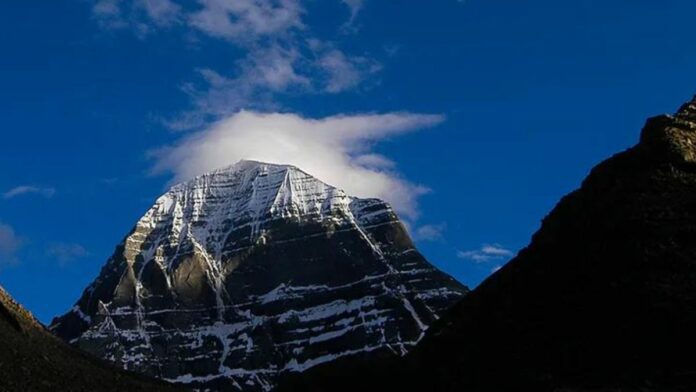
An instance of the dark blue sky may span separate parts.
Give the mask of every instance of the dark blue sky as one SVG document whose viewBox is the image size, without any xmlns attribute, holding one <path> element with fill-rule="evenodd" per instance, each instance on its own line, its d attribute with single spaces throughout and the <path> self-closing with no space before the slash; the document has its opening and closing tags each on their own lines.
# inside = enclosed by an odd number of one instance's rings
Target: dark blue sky
<svg viewBox="0 0 696 392">
<path fill-rule="evenodd" d="M 148 175 L 154 163 L 147 151 L 178 142 L 189 133 L 207 128 L 204 123 L 194 124 L 191 131 L 173 131 L 166 121 L 202 111 L 196 100 L 213 89 L 202 81 L 200 69 L 214 70 L 228 79 L 220 89 L 240 91 L 248 86 L 239 73 L 249 53 L 278 40 L 287 53 L 296 51 L 293 65 L 310 80 L 292 85 L 255 85 L 224 113 L 203 111 L 207 119 L 230 115 L 241 108 L 297 114 L 307 119 L 343 114 L 402 112 L 441 114 L 447 119 L 433 128 L 386 138 L 366 148 L 392 160 L 400 178 L 433 190 L 419 198 L 420 217 L 409 220 L 413 230 L 422 229 L 417 244 L 430 261 L 468 285 L 475 286 L 507 257 L 473 260 L 485 243 L 515 252 L 525 245 L 545 215 L 561 196 L 577 187 L 592 166 L 608 156 L 633 145 L 647 116 L 673 111 L 696 91 L 696 45 L 692 30 L 696 4 L 691 1 L 455 1 L 365 1 L 349 25 L 349 8 L 340 1 L 302 1 L 301 25 L 247 43 L 243 37 L 218 37 L 211 29 L 193 26 L 185 13 L 201 9 L 197 1 L 180 1 L 177 17 L 157 19 L 123 0 L 118 18 L 86 1 L 17 1 L 4 4 L 0 17 L 0 108 L 2 136 L 0 150 L 0 238 L 0 283 L 45 322 L 68 309 L 96 274 L 121 239 L 171 180 L 172 174 Z M 339 49 L 352 69 L 328 68 L 321 55 Z M 330 76 L 315 76 L 335 69 L 345 70 L 342 88 L 332 89 Z"/>
</svg>

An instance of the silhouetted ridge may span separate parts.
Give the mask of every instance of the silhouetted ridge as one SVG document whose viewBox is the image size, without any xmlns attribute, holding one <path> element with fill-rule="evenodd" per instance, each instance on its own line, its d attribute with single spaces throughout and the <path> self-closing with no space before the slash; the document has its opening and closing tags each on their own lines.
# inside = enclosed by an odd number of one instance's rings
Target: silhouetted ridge
<svg viewBox="0 0 696 392">
<path fill-rule="evenodd" d="M 132 373 L 124 371 L 68 346 L 52 335 L 25 309 L 15 301 L 0 286 L 0 391 L 52 392 L 57 391 L 103 391 L 107 392 L 126 391 L 150 391 L 154 392 L 167 391 L 178 391 L 182 389 Z"/>
<path fill-rule="evenodd" d="M 287 380 L 286 390 L 333 391 L 376 390 L 483 391 L 696 391 L 696 211 L 696 172 L 694 143 L 696 139 L 696 104 L 690 101 L 673 116 L 658 116 L 647 121 L 638 145 L 609 159 L 595 167 L 579 189 L 564 197 L 546 218 L 528 246 L 503 268 L 491 276 L 434 324 L 418 347 L 403 360 L 372 363 L 345 362 L 316 369 L 304 377 Z"/>
</svg>

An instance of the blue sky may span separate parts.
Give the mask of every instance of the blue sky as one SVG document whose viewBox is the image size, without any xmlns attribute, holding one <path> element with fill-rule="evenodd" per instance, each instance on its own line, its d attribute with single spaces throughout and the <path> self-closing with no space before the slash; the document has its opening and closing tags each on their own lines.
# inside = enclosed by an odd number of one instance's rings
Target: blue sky
<svg viewBox="0 0 696 392">
<path fill-rule="evenodd" d="M 577 187 L 593 164 L 634 144 L 646 116 L 673 111 L 696 91 L 696 48 L 691 29 L 696 4 L 688 1 L 520 1 L 233 0 L 87 0 L 56 2 L 28 1 L 4 3 L 0 16 L 0 106 L 2 138 L 0 145 L 0 283 L 45 322 L 68 309 L 98 272 L 119 241 L 171 181 L 245 154 L 289 160 L 332 154 L 330 158 L 298 159 L 304 170 L 325 172 L 321 177 L 361 175 L 359 180 L 334 185 L 391 199 L 399 207 L 427 259 L 472 287 L 527 243 L 543 217 L 563 195 Z M 271 142 L 267 151 L 259 151 L 259 133 L 263 131 L 270 112 L 283 122 L 278 136 L 308 140 L 290 154 Z M 194 140 L 221 142 L 229 154 L 203 149 Z M 326 132 L 310 140 L 305 130 L 313 124 Z M 240 128 L 240 109 L 252 126 Z"/>
</svg>

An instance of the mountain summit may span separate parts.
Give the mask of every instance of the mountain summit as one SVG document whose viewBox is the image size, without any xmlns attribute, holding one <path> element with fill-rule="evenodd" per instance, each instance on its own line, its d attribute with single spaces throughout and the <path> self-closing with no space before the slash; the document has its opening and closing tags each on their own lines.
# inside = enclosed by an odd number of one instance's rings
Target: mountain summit
<svg viewBox="0 0 696 392">
<path fill-rule="evenodd" d="M 388 353 L 403 355 L 419 341 L 430 323 L 467 292 L 466 288 L 428 263 L 413 245 L 403 225 L 389 205 L 377 199 L 358 199 L 322 182 L 295 167 L 242 160 L 235 165 L 206 174 L 176 186 L 161 196 L 120 244 L 95 281 L 87 288 L 72 310 L 52 323 L 53 332 L 80 348 L 127 368 L 172 381 L 212 389 L 269 390 L 280 374 L 299 371 L 346 356 Z"/>
</svg>

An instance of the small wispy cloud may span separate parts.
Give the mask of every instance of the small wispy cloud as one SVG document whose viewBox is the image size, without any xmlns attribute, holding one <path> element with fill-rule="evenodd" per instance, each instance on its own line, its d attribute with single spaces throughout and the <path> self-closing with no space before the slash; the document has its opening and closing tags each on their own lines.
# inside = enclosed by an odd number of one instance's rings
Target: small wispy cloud
<svg viewBox="0 0 696 392">
<path fill-rule="evenodd" d="M 496 260 L 502 260 L 511 258 L 513 255 L 512 251 L 498 244 L 484 244 L 479 249 L 463 251 L 457 251 L 457 257 L 459 258 L 469 260 L 478 263 L 484 263 Z"/>
<path fill-rule="evenodd" d="M 154 32 L 181 34 L 188 37 L 203 37 L 222 41 L 238 50 L 239 56 L 229 69 L 215 69 L 204 65 L 197 69 L 193 78 L 182 84 L 181 89 L 191 100 L 192 108 L 163 121 L 164 125 L 177 130 L 199 129 L 243 109 L 266 111 L 277 111 L 282 97 L 300 94 L 338 94 L 356 90 L 363 86 L 370 87 L 369 80 L 377 83 L 376 78 L 384 66 L 364 52 L 348 53 L 329 37 L 319 37 L 304 20 L 308 12 L 304 0 L 199 0 L 195 2 L 172 0 L 92 0 L 92 17 L 104 30 L 132 30 L 142 40 Z M 349 18 L 344 27 L 351 27 L 363 6 L 364 0 L 341 0 L 349 10 Z"/>
<path fill-rule="evenodd" d="M 119 178 L 115 177 L 104 177 L 106 178 L 101 178 L 99 181 L 100 183 L 108 185 L 112 185 L 118 182 L 119 180 Z"/>
<path fill-rule="evenodd" d="M 12 264 L 16 263 L 17 260 L 15 255 L 18 249 L 22 246 L 23 240 L 16 234 L 14 229 L 10 225 L 4 224 L 0 222 L 0 266 Z"/>
<path fill-rule="evenodd" d="M 144 38 L 158 28 L 167 28 L 183 22 L 183 15 L 181 6 L 170 0 L 97 0 L 92 3 L 92 17 L 104 30 L 132 29 L 139 38 Z"/>
<path fill-rule="evenodd" d="M 414 235 L 414 239 L 417 241 L 437 241 L 443 239 L 443 234 L 447 227 L 446 223 L 442 223 L 438 224 L 427 224 L 420 226 L 415 230 Z"/>
<path fill-rule="evenodd" d="M 348 31 L 355 30 L 354 24 L 358 15 L 362 9 L 364 5 L 364 0 L 341 0 L 344 5 L 349 8 L 350 15 L 348 19 L 343 26 L 344 31 Z"/>
<path fill-rule="evenodd" d="M 317 61 L 318 71 L 324 75 L 324 81 L 322 88 L 324 92 L 335 94 L 353 89 L 362 84 L 367 78 L 378 73 L 382 70 L 382 64 L 372 59 L 360 56 L 347 56 L 343 51 L 329 47 L 320 54 Z M 320 46 L 321 47 L 327 48 L 325 44 Z"/>
<path fill-rule="evenodd" d="M 74 243 L 61 243 L 53 243 L 47 248 L 46 255 L 54 258 L 62 265 L 66 264 L 75 260 L 89 256 L 90 254 L 82 245 Z"/>
<path fill-rule="evenodd" d="M 22 185 L 13 188 L 7 191 L 2 195 L 4 199 L 11 199 L 22 195 L 33 194 L 37 194 L 42 196 L 46 198 L 50 198 L 54 196 L 56 191 L 55 188 L 49 187 L 41 187 L 29 185 Z"/>
<path fill-rule="evenodd" d="M 188 18 L 189 24 L 207 35 L 228 40 L 237 44 L 247 45 L 266 37 L 273 37 L 284 34 L 293 29 L 304 29 L 301 17 L 303 10 L 299 0 L 285 0 L 281 1 L 265 0 L 200 0 L 201 8 L 190 14 Z"/>
<path fill-rule="evenodd" d="M 179 5 L 170 0 L 141 0 L 135 4 L 143 9 L 155 24 L 159 26 L 168 26 L 180 22 L 182 9 Z"/>
</svg>

